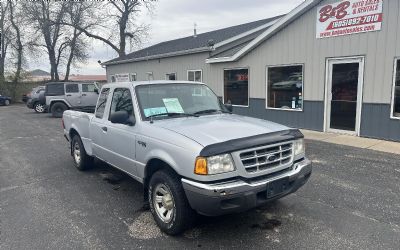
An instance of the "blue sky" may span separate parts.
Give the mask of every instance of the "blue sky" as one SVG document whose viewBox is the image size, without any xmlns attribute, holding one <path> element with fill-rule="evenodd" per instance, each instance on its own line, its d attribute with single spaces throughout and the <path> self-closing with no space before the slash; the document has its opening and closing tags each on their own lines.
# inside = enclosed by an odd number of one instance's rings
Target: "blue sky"
<svg viewBox="0 0 400 250">
<path fill-rule="evenodd" d="M 286 13 L 288 12 L 304 1 L 302 0 L 228 0 L 158 0 L 152 13 L 143 13 L 138 19 L 139 22 L 143 22 L 150 25 L 149 36 L 141 47 L 146 47 L 164 41 L 192 35 L 194 23 L 198 24 L 197 25 L 198 34 L 212 30 L 231 26 L 267 18 Z M 105 70 L 101 68 L 97 62 L 99 60 L 106 61 L 115 57 L 115 53 L 101 42 L 93 41 L 90 50 L 90 59 L 88 63 L 72 70 L 72 73 L 87 74 L 105 74 Z M 46 58 L 45 57 L 36 62 L 29 62 L 28 66 L 32 69 L 39 67 L 44 70 L 49 71 Z M 63 67 L 59 70 L 63 71 Z"/>
</svg>

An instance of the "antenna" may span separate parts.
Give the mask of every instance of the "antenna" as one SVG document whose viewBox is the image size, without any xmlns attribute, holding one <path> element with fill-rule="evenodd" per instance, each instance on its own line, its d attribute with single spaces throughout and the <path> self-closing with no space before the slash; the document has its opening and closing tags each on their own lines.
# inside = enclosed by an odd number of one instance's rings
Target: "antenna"
<svg viewBox="0 0 400 250">
<path fill-rule="evenodd" d="M 194 23 L 194 33 L 193 37 L 196 38 L 197 36 L 197 25 L 198 24 Z"/>
</svg>

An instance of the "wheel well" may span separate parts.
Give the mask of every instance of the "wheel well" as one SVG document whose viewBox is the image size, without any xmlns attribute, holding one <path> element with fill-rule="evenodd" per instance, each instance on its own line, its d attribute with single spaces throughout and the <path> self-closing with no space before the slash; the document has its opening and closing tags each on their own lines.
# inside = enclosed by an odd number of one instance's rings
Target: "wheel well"
<svg viewBox="0 0 400 250">
<path fill-rule="evenodd" d="M 169 164 L 162 160 L 155 158 L 153 159 L 151 159 L 146 165 L 145 170 L 145 174 L 144 183 L 143 181 L 145 200 L 147 196 L 148 185 L 152 175 L 156 172 L 160 170 L 166 170 L 171 174 L 179 176 L 178 174 Z"/>
<path fill-rule="evenodd" d="M 52 106 L 57 103 L 61 103 L 65 105 L 66 105 L 67 109 L 69 109 L 69 106 L 63 101 L 54 101 L 50 103 L 49 110 L 51 111 Z"/>
<path fill-rule="evenodd" d="M 71 148 L 70 146 L 71 150 L 71 156 L 72 154 L 72 140 L 75 135 L 76 135 L 80 136 L 78 132 L 74 129 L 72 128 L 69 133 Z"/>
</svg>

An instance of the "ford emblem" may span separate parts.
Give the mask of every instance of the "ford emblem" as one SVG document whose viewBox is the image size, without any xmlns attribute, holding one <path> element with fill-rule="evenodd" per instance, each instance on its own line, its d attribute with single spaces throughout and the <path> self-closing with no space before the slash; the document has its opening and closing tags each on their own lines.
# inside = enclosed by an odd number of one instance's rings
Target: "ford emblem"
<svg viewBox="0 0 400 250">
<path fill-rule="evenodd" d="M 271 155 L 267 157 L 267 160 L 270 162 L 274 161 L 278 158 L 274 155 Z"/>
</svg>

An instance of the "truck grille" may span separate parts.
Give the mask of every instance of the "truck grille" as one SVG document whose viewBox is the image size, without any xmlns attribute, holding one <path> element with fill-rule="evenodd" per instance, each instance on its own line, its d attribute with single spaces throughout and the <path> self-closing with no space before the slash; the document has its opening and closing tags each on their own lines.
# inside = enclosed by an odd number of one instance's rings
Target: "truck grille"
<svg viewBox="0 0 400 250">
<path fill-rule="evenodd" d="M 256 172 L 278 167 L 292 163 L 293 159 L 293 144 L 292 142 L 286 143 L 275 145 L 262 147 L 254 149 L 240 153 L 240 157 L 241 161 L 247 172 Z"/>
</svg>

